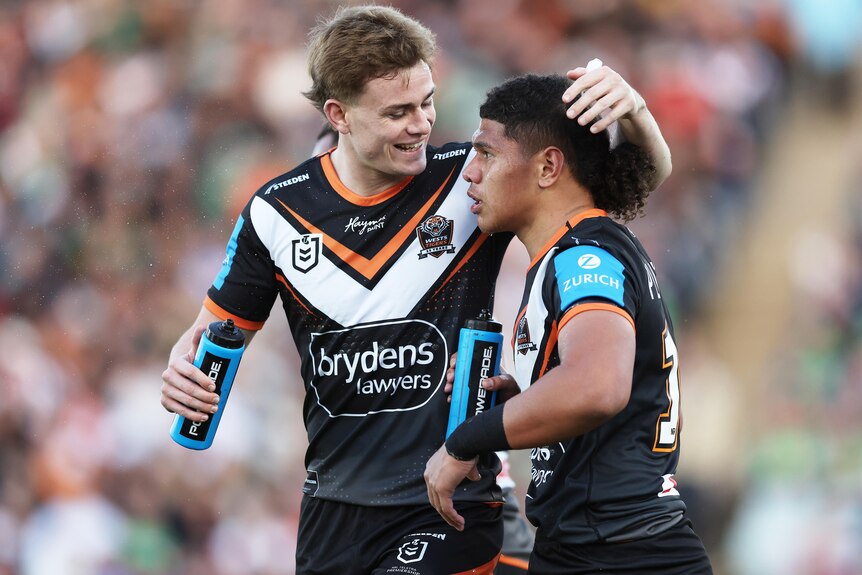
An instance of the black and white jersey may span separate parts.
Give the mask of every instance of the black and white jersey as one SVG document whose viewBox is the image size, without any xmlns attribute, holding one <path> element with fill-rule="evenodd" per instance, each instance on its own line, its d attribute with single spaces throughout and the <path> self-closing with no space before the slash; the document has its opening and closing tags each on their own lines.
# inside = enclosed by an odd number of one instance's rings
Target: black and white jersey
<svg viewBox="0 0 862 575">
<path fill-rule="evenodd" d="M 591 210 L 570 220 L 531 263 L 513 340 L 516 378 L 521 386 L 528 385 L 559 364 L 557 334 L 572 317 L 587 310 L 604 309 L 619 313 L 631 323 L 636 335 L 636 351 L 631 394 L 627 407 L 613 418 L 589 433 L 555 444 L 531 450 L 532 474 L 526 502 L 527 517 L 551 539 L 573 544 L 632 539 L 658 533 L 681 520 L 685 507 L 677 491 L 674 476 L 678 460 L 680 414 L 678 356 L 670 317 L 662 299 L 651 260 L 636 237 L 626 227 L 613 221 L 602 210 Z"/>
<path fill-rule="evenodd" d="M 459 328 L 491 303 L 494 284 L 510 235 L 487 236 L 479 231 L 461 174 L 470 153 L 469 144 L 450 144 L 429 150 L 426 170 L 373 197 L 359 197 L 344 186 L 334 171 L 329 153 L 311 159 L 263 186 L 245 207 L 230 239 L 222 268 L 209 291 L 204 305 L 219 317 L 233 318 L 242 329 L 260 329 L 279 295 L 302 361 L 301 369 L 306 391 L 303 414 L 308 436 L 306 495 L 365 505 L 428 504 L 423 476 L 426 461 L 443 443 L 449 409 L 443 389 L 449 357 L 456 350 Z M 455 495 L 460 500 L 487 501 L 500 499 L 493 480 L 500 466 L 496 458 L 488 458 L 483 482 L 467 482 Z M 272 374 L 290 385 L 290 374 Z"/>
</svg>

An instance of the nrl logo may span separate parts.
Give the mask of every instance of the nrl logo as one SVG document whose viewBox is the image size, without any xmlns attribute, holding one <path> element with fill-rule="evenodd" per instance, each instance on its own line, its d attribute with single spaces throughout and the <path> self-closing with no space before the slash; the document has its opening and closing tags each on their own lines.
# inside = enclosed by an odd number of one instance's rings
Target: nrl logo
<svg viewBox="0 0 862 575">
<path fill-rule="evenodd" d="M 516 343 L 515 348 L 516 352 L 525 355 L 530 351 L 536 350 L 537 346 L 531 341 L 530 332 L 526 317 L 523 317 L 519 320 L 516 332 Z"/>
<path fill-rule="evenodd" d="M 453 221 L 438 215 L 432 215 L 424 220 L 416 229 L 417 235 L 422 248 L 419 253 L 418 258 L 422 259 L 430 255 L 438 259 L 443 253 L 454 253 L 456 248 L 452 244 L 454 225 Z"/>
<path fill-rule="evenodd" d="M 428 546 L 428 542 L 415 539 L 415 540 L 405 543 L 399 548 L 397 559 L 401 562 L 406 564 L 418 562 L 422 560 Z"/>
<path fill-rule="evenodd" d="M 322 250 L 322 238 L 321 234 L 306 234 L 292 241 L 292 264 L 295 269 L 303 273 L 307 273 L 318 264 L 320 255 Z"/>
</svg>

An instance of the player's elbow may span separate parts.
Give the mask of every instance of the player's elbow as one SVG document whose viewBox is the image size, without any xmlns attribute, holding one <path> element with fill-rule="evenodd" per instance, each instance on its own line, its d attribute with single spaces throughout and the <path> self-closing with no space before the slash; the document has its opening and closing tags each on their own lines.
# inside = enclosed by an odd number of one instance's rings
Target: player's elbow
<svg viewBox="0 0 862 575">
<path fill-rule="evenodd" d="M 609 379 L 593 387 L 590 394 L 589 402 L 594 420 L 603 422 L 610 419 L 622 411 L 629 404 L 631 389 L 631 379 L 626 380 L 624 377 L 616 376 Z"/>
</svg>

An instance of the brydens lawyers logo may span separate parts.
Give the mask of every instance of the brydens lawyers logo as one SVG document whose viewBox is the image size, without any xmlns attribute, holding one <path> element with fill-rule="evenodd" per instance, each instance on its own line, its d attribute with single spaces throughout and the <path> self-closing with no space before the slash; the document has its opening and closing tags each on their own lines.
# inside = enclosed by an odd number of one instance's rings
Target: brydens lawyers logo
<svg viewBox="0 0 862 575">
<path fill-rule="evenodd" d="M 519 320 L 516 332 L 516 344 L 515 348 L 518 353 L 525 355 L 530 351 L 536 350 L 537 346 L 531 341 L 530 332 L 526 317 L 523 317 Z"/>
<path fill-rule="evenodd" d="M 303 273 L 307 273 L 318 264 L 320 255 L 322 250 L 322 238 L 321 234 L 306 234 L 292 241 L 292 264 L 295 269 Z"/>
<path fill-rule="evenodd" d="M 453 220 L 447 219 L 439 215 L 432 215 L 424 220 L 416 229 L 417 235 L 422 248 L 419 253 L 418 258 L 422 259 L 430 255 L 438 259 L 443 253 L 454 253 L 455 249 L 452 243 L 454 225 Z"/>
</svg>

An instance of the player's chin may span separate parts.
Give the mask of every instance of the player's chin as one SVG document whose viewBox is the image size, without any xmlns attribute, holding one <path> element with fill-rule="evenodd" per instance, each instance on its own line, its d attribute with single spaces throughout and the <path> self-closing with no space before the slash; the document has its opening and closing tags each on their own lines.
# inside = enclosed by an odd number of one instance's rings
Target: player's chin
<svg viewBox="0 0 862 575">
<path fill-rule="evenodd" d="M 477 222 L 478 226 L 483 233 L 490 234 L 495 233 L 501 231 L 499 226 L 490 215 L 484 212 L 480 212 L 477 216 Z"/>
<path fill-rule="evenodd" d="M 421 174 L 427 167 L 427 159 L 424 155 L 414 160 L 407 162 L 402 162 L 403 167 L 400 171 L 405 175 L 414 176 Z"/>
</svg>

